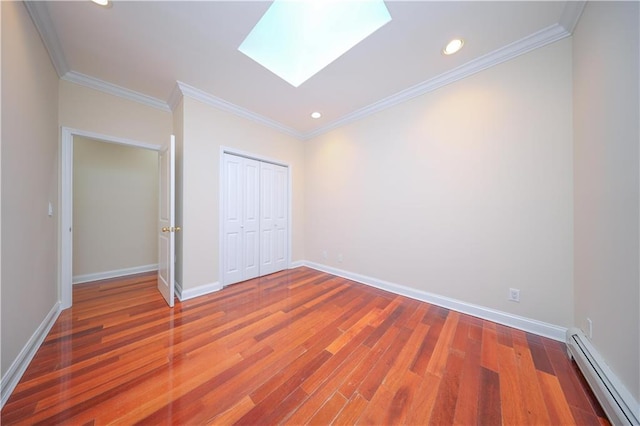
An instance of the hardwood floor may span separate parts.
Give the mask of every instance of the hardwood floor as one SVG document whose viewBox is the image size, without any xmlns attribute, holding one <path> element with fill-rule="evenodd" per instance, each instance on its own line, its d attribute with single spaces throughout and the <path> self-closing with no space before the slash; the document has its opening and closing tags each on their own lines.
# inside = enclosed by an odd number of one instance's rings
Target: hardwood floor
<svg viewBox="0 0 640 426">
<path fill-rule="evenodd" d="M 307 268 L 298 268 L 231 286 L 219 292 L 180 303 L 170 310 L 156 290 L 156 275 L 144 274 L 121 279 L 74 286 L 74 307 L 62 313 L 2 411 L 1 424 L 257 424 L 487 424 L 534 425 L 551 424 L 609 424 L 574 364 L 567 359 L 564 344 L 483 320 L 396 295 Z"/>
</svg>

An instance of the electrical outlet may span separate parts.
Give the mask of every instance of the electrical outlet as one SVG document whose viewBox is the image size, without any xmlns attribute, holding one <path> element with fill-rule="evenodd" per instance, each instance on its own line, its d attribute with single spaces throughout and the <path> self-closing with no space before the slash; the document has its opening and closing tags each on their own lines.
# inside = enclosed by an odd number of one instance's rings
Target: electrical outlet
<svg viewBox="0 0 640 426">
<path fill-rule="evenodd" d="M 338 254 L 337 259 L 338 263 L 342 263 L 343 261 L 343 256 L 340 252 L 340 254 Z"/>
<path fill-rule="evenodd" d="M 587 323 L 587 330 L 586 330 L 588 338 L 591 339 L 592 339 L 593 331 L 593 327 L 592 320 L 589 318 L 586 319 Z"/>
<path fill-rule="evenodd" d="M 509 291 L 508 301 L 520 302 L 520 290 L 518 289 L 510 288 Z"/>
<path fill-rule="evenodd" d="M 322 252 L 322 256 L 324 260 L 327 260 L 328 256 L 327 251 L 325 250 L 323 251 Z"/>
</svg>

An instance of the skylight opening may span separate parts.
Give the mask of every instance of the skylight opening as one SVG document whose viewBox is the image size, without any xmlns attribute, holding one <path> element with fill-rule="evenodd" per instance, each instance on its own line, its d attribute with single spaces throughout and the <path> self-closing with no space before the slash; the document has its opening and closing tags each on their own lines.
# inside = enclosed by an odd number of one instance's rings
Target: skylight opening
<svg viewBox="0 0 640 426">
<path fill-rule="evenodd" d="M 299 86 L 303 83 L 391 20 L 391 16 L 382 0 L 354 1 L 326 0 L 275 0 L 256 25 L 237 49 L 295 87 Z"/>
</svg>

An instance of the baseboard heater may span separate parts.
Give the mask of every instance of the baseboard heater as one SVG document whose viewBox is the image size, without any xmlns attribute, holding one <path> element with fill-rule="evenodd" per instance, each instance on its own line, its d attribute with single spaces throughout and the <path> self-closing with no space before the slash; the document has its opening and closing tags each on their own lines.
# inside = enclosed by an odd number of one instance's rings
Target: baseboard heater
<svg viewBox="0 0 640 426">
<path fill-rule="evenodd" d="M 606 364 L 582 331 L 576 328 L 572 328 L 567 331 L 567 345 L 569 356 L 574 359 L 609 419 L 615 425 L 640 425 L 640 420 L 638 410 L 638 405 L 624 386 Z"/>
</svg>

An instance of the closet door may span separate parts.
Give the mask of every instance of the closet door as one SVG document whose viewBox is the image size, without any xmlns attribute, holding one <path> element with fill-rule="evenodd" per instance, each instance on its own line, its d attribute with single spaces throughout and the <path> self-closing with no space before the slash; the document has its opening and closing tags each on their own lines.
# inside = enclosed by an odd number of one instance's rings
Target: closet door
<svg viewBox="0 0 640 426">
<path fill-rule="evenodd" d="M 223 195 L 222 233 L 223 285 L 227 285 L 286 269 L 288 256 L 288 168 L 225 153 L 223 157 L 223 170 L 222 189 Z"/>
<path fill-rule="evenodd" d="M 243 165 L 242 158 L 227 154 L 224 154 L 223 163 L 223 171 L 224 175 L 222 188 L 223 194 L 223 245 L 224 249 L 223 254 L 223 284 L 225 285 L 242 281 L 242 249 L 243 245 L 242 236 L 242 232 L 243 192 L 242 173 Z"/>
<path fill-rule="evenodd" d="M 259 196 L 260 162 L 228 154 L 224 154 L 223 165 L 224 170 L 223 195 L 224 204 L 223 217 L 223 280 L 226 285 L 257 277 L 260 271 L 259 266 L 259 221 L 260 201 Z"/>
<path fill-rule="evenodd" d="M 274 165 L 267 163 L 260 163 L 260 205 L 261 209 L 260 213 L 261 217 L 260 226 L 260 275 L 266 275 L 276 271 L 273 253 L 275 227 L 273 199 L 274 187 Z"/>
<path fill-rule="evenodd" d="M 246 280 L 260 276 L 259 262 L 260 220 L 260 162 L 254 160 L 243 158 L 243 175 L 244 195 L 243 218 L 243 274 L 242 279 Z"/>
<path fill-rule="evenodd" d="M 288 171 L 286 167 L 276 165 L 268 163 L 260 163 L 260 213 L 261 217 L 260 226 L 260 276 L 286 269 L 287 265 L 287 248 L 288 244 L 287 221 L 287 203 Z"/>
<path fill-rule="evenodd" d="M 273 212 L 274 220 L 274 232 L 273 255 L 275 268 L 274 272 L 286 269 L 287 265 L 289 241 L 288 236 L 288 168 L 275 165 L 274 170 Z"/>
</svg>

